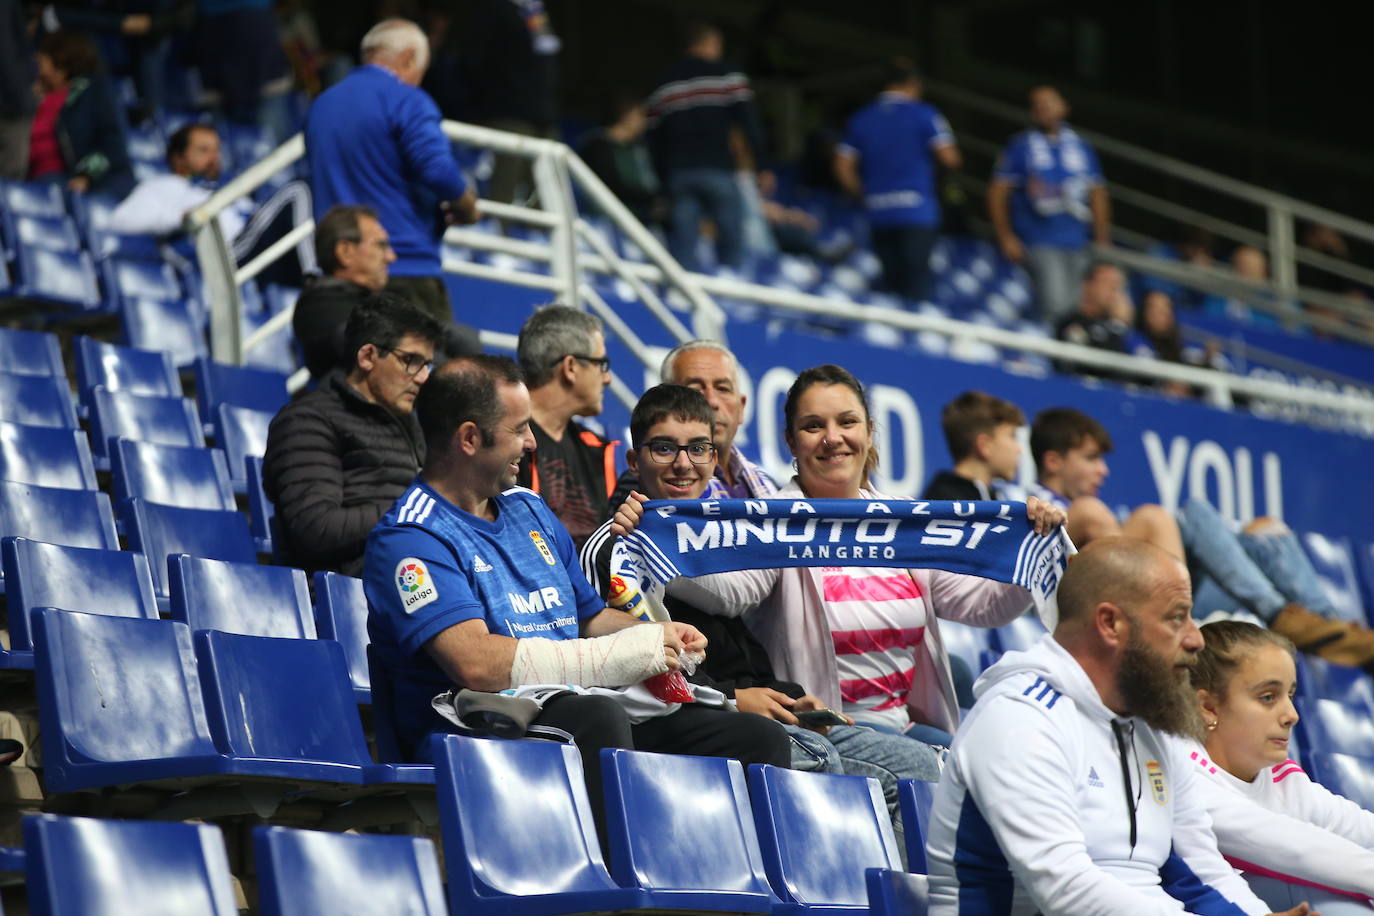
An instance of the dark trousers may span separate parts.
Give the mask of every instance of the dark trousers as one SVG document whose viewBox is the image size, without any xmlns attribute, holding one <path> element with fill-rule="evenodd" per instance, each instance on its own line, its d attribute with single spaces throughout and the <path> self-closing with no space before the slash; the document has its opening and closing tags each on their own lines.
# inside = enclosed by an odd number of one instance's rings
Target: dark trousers
<svg viewBox="0 0 1374 916">
<path fill-rule="evenodd" d="M 881 262 L 884 284 L 889 291 L 913 302 L 929 300 L 930 290 L 930 256 L 938 236 L 938 226 L 889 226 L 891 227 L 872 227 L 871 234 L 874 252 Z"/>
</svg>

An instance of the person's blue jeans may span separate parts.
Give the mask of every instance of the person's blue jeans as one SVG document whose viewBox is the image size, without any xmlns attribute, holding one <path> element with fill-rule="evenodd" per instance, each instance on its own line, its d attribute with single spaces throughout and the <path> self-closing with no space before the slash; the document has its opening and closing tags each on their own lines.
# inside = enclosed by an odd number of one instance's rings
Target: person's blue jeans
<svg viewBox="0 0 1374 916">
<path fill-rule="evenodd" d="M 669 250 L 687 271 L 696 271 L 701 269 L 696 257 L 696 248 L 700 232 L 700 221 L 705 216 L 714 222 L 717 232 L 717 260 L 721 264 L 738 270 L 743 261 L 744 249 L 743 239 L 744 205 L 735 174 L 729 170 L 706 169 L 679 169 L 670 174 L 667 184 L 671 213 L 669 228 Z"/>
<path fill-rule="evenodd" d="M 913 302 L 921 302 L 930 299 L 930 257 L 938 236 L 938 226 L 874 226 L 871 231 L 873 249 L 881 264 L 884 284 L 891 292 Z"/>
<path fill-rule="evenodd" d="M 1371 911 L 1368 905 L 1351 898 L 1308 886 L 1289 883 L 1276 878 L 1245 874 L 1244 878 L 1252 891 L 1266 903 L 1274 913 L 1286 912 L 1305 901 L 1324 916 L 1367 916 Z"/>
</svg>

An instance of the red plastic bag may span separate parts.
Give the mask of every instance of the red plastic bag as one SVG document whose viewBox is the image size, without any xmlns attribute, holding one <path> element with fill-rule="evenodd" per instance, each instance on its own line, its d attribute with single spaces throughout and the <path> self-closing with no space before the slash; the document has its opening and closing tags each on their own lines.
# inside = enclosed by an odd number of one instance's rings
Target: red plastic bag
<svg viewBox="0 0 1374 916">
<path fill-rule="evenodd" d="M 670 671 L 644 680 L 644 685 L 655 697 L 666 703 L 686 703 L 695 702 L 689 684 L 681 671 Z"/>
</svg>

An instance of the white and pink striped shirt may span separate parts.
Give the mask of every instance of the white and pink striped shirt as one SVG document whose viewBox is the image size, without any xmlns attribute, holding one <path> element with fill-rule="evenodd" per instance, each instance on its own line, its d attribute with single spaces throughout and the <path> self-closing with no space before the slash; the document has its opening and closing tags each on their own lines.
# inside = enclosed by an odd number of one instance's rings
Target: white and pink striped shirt
<svg viewBox="0 0 1374 916">
<path fill-rule="evenodd" d="M 926 614 L 920 586 L 907 571 L 899 569 L 843 567 L 825 567 L 823 573 L 824 604 L 836 656 L 843 711 L 856 720 L 904 729 L 910 721 L 906 705 L 916 667 L 915 653 L 925 636 Z"/>
</svg>

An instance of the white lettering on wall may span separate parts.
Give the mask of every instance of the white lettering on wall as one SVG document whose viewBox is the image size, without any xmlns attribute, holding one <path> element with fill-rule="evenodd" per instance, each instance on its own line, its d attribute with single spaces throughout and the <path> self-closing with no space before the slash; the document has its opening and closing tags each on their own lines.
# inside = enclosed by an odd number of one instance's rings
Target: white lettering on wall
<svg viewBox="0 0 1374 916">
<path fill-rule="evenodd" d="M 919 408 L 909 393 L 899 388 L 875 383 L 869 389 L 873 418 L 876 424 L 875 437 L 881 461 L 873 483 L 879 490 L 895 495 L 916 495 L 923 489 L 923 437 Z M 895 441 L 901 441 L 902 468 L 896 466 L 897 451 L 894 446 Z"/>
<path fill-rule="evenodd" d="M 1263 506 L 1256 504 L 1253 455 L 1248 448 L 1238 447 L 1230 454 L 1215 441 L 1207 440 L 1191 443 L 1183 436 L 1173 436 L 1166 452 L 1161 437 L 1153 429 L 1142 432 L 1142 442 L 1162 507 L 1173 512 L 1187 497 L 1203 499 L 1213 504 L 1224 518 L 1244 524 L 1261 514 L 1282 519 L 1283 513 L 1281 460 L 1275 452 L 1265 452 L 1261 460 L 1263 496 Z"/>
</svg>

